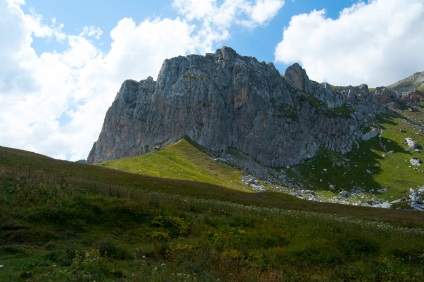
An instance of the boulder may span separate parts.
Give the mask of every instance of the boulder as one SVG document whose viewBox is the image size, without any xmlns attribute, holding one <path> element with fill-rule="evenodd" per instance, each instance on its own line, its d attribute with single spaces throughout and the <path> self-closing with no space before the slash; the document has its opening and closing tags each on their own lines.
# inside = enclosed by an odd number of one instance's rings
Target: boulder
<svg viewBox="0 0 424 282">
<path fill-rule="evenodd" d="M 417 158 L 412 158 L 411 160 L 410 158 L 410 163 L 415 166 L 420 166 L 421 164 L 421 160 Z"/>
<path fill-rule="evenodd" d="M 407 138 L 405 139 L 409 149 L 413 149 L 417 147 L 417 143 L 411 138 Z"/>
</svg>

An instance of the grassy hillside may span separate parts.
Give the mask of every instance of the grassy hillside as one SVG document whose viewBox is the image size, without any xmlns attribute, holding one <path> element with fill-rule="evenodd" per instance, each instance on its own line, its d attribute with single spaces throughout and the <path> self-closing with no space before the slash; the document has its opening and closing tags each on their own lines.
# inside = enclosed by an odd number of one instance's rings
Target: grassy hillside
<svg viewBox="0 0 424 282">
<path fill-rule="evenodd" d="M 418 145 L 416 149 L 421 150 L 424 143 L 424 113 L 418 111 L 414 112 L 404 111 L 399 114 L 382 116 L 379 120 L 379 127 L 382 131 L 382 136 L 358 143 L 357 149 L 345 155 L 323 150 L 319 152 L 318 156 L 311 159 L 304 164 L 293 167 L 286 171 L 294 181 L 310 189 L 320 191 L 326 190 L 336 194 L 343 190 L 349 191 L 361 189 L 385 200 L 392 200 L 404 197 L 411 187 L 415 189 L 424 185 L 424 164 L 417 166 L 411 165 L 410 159 L 417 158 L 424 162 L 424 154 L 414 149 L 409 150 L 405 139 L 409 137 L 416 141 Z M 387 189 L 387 192 L 379 193 L 379 189 Z M 335 189 L 329 189 L 330 184 Z"/>
<path fill-rule="evenodd" d="M 228 188 L 244 191 L 249 191 L 248 187 L 241 180 L 241 172 L 228 165 L 213 161 L 210 156 L 205 153 L 194 145 L 188 139 L 183 139 L 160 150 L 135 157 L 114 160 L 98 164 L 101 166 L 139 174 L 157 177 L 178 179 L 202 182 L 218 185 Z"/>
<path fill-rule="evenodd" d="M 203 183 L 148 177 L 100 167 L 55 160 L 28 152 L 0 147 L 0 266 L 0 281 L 219 281 L 346 281 L 418 281 L 424 279 L 424 218 L 421 212 L 376 209 L 307 202 L 279 193 L 246 193 Z"/>
</svg>

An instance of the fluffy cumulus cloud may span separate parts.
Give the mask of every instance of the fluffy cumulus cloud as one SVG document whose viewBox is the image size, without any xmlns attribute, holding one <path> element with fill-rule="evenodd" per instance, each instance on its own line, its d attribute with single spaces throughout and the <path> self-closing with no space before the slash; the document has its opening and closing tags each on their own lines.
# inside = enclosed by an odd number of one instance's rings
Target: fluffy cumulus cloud
<svg viewBox="0 0 424 282">
<path fill-rule="evenodd" d="M 228 39 L 230 35 L 229 30 L 233 25 L 244 26 L 250 28 L 254 28 L 260 25 L 267 24 L 278 12 L 284 6 L 284 0 L 226 0 L 222 1 L 212 0 L 174 0 L 173 5 L 183 17 L 190 21 L 198 22 L 198 36 L 206 46 L 211 47 L 214 43 Z"/>
<path fill-rule="evenodd" d="M 105 32 L 96 26 L 81 27 L 81 34 L 68 34 L 63 31 L 63 26 L 55 19 L 47 21 L 40 15 L 34 13 L 23 13 L 24 0 L 0 0 L 0 90 L 0 145 L 33 151 L 57 158 L 73 160 L 86 158 L 92 144 L 97 138 L 107 109 L 111 104 L 122 82 L 126 79 L 138 80 L 157 75 L 164 59 L 179 55 L 208 52 L 228 36 L 232 25 L 237 24 L 252 26 L 266 24 L 276 13 L 284 1 L 272 0 L 242 1 L 243 0 L 225 1 L 221 4 L 209 0 L 189 1 L 174 0 L 174 5 L 182 17 L 173 19 L 150 19 L 137 23 L 132 18 L 122 18 L 110 33 L 112 41 L 109 52 L 102 51 L 100 41 Z M 34 38 L 59 41 L 66 47 L 64 51 L 56 51 L 37 54 L 32 46 Z"/>
<path fill-rule="evenodd" d="M 424 29 L 424 2 L 420 0 L 375 0 L 368 3 L 360 2 L 342 11 L 337 19 L 328 19 L 324 10 L 310 12 L 292 17 L 289 26 L 283 30 L 283 38 L 276 48 L 275 55 L 277 62 L 289 63 L 300 62 L 307 71 L 311 78 L 318 81 L 326 81 L 332 84 L 342 85 L 366 83 L 372 86 L 378 86 L 391 84 L 415 72 L 424 70 L 424 38 L 421 33 Z"/>
<path fill-rule="evenodd" d="M 111 32 L 112 44 L 109 53 L 103 53 L 97 44 L 102 32 L 98 27 L 84 27 L 80 34 L 73 35 L 62 33 L 62 27 L 53 20 L 47 24 L 43 23 L 43 18 L 36 14 L 26 14 L 20 9 L 24 1 L 8 0 L 0 0 L 0 62 L 0 137 L 0 145 L 30 150 L 57 158 L 74 160 L 85 158 L 98 135 L 105 114 L 122 82 L 129 78 L 139 80 L 158 73 L 162 62 L 165 58 L 196 51 L 197 39 L 192 35 L 193 26 L 179 19 L 162 19 L 146 20 L 138 24 L 127 18 L 122 19 Z M 37 55 L 31 44 L 34 37 L 64 41 L 67 47 L 64 52 L 47 52 Z M 10 33 L 10 27 L 14 27 L 14 32 Z"/>
</svg>

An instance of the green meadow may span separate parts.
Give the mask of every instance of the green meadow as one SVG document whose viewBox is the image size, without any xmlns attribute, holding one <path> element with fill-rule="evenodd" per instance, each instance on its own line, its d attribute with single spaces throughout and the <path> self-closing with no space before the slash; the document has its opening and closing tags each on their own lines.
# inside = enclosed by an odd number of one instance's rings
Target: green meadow
<svg viewBox="0 0 424 282">
<path fill-rule="evenodd" d="M 97 164 L 101 166 L 128 172 L 156 177 L 186 180 L 209 183 L 232 189 L 244 191 L 250 191 L 247 187 L 241 180 L 242 176 L 241 171 L 236 169 L 229 165 L 214 161 L 199 145 L 195 144 L 188 139 L 183 139 L 157 151 L 134 157 L 120 159 Z"/>
<path fill-rule="evenodd" d="M 255 193 L 213 185 L 209 183 L 147 176 L 96 166 L 61 161 L 23 151 L 0 147 L 0 271 L 0 281 L 420 281 L 424 279 L 424 217 L 422 213 L 405 210 L 380 209 L 311 202 L 301 200 L 285 194 L 271 192 Z M 208 171 L 199 169 L 199 178 Z M 230 168 L 213 168 L 218 175 L 220 170 Z"/>
<path fill-rule="evenodd" d="M 424 142 L 424 117 L 421 111 L 412 112 L 405 110 L 394 114 L 380 116 L 376 128 L 382 131 L 381 136 L 365 141 L 360 141 L 352 152 L 344 155 L 321 149 L 317 156 L 302 164 L 293 167 L 285 171 L 294 181 L 309 189 L 317 191 L 329 191 L 334 195 L 341 191 L 351 191 L 357 189 L 361 189 L 381 199 L 392 201 L 407 196 L 408 190 L 424 186 L 424 165 L 416 166 L 411 165 L 410 159 L 417 158 L 424 162 L 424 154 L 420 151 Z M 414 149 L 408 149 L 405 138 L 411 138 L 419 145 Z M 379 189 L 385 189 L 387 192 L 377 193 Z M 334 190 L 329 189 L 329 185 L 333 185 Z"/>
</svg>

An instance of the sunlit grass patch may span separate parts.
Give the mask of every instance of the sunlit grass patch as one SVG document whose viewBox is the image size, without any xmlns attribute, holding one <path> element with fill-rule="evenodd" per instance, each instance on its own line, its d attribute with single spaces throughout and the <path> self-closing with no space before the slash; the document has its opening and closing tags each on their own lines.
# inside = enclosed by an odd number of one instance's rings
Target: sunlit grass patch
<svg viewBox="0 0 424 282">
<path fill-rule="evenodd" d="M 321 148 L 316 156 L 302 164 L 287 170 L 288 175 L 303 186 L 313 190 L 337 193 L 341 191 L 359 191 L 369 192 L 375 197 L 391 201 L 406 196 L 410 188 L 415 189 L 424 185 L 424 166 L 411 166 L 410 159 L 415 158 L 424 160 L 424 154 L 419 150 L 414 150 L 419 148 L 409 149 L 405 141 L 407 137 L 412 138 L 420 147 L 424 142 L 423 130 L 424 118 L 422 112 L 411 112 L 406 110 L 399 114 L 386 115 L 379 118 L 379 129 L 383 131 L 380 136 L 366 141 L 358 141 L 356 149 L 344 155 Z"/>
<path fill-rule="evenodd" d="M 157 177 L 186 180 L 209 183 L 237 190 L 247 191 L 251 190 L 241 181 L 242 176 L 241 171 L 234 168 L 229 165 L 215 161 L 207 154 L 192 144 L 186 138 L 157 151 L 134 157 L 120 159 L 114 160 L 99 164 L 101 166 L 112 168 L 133 173 Z"/>
</svg>

